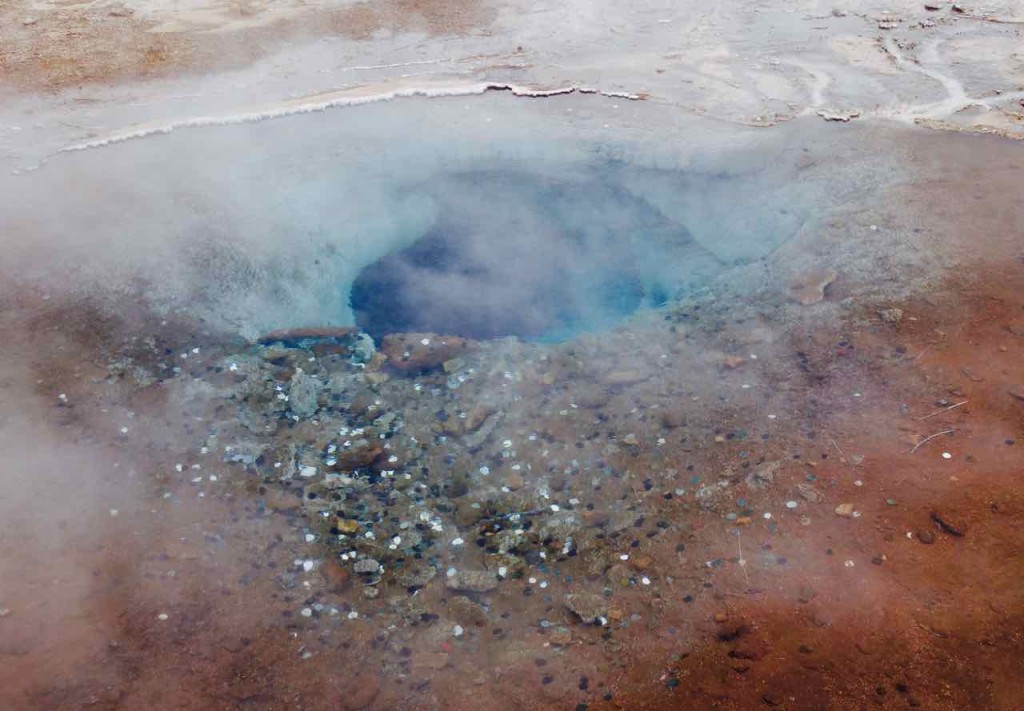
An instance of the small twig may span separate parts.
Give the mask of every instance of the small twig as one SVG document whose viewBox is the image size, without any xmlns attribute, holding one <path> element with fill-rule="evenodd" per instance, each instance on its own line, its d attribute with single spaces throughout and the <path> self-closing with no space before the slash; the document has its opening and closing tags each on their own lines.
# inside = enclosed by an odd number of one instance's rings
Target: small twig
<svg viewBox="0 0 1024 711">
<path fill-rule="evenodd" d="M 924 348 L 913 360 L 915 362 L 921 358 L 931 347 L 930 345 Z"/>
<path fill-rule="evenodd" d="M 835 440 L 830 438 L 829 441 L 834 448 L 839 452 L 842 463 L 852 467 L 856 467 L 852 462 L 848 461 L 844 451 L 840 447 Z"/>
<path fill-rule="evenodd" d="M 948 636 L 947 634 L 939 632 L 923 624 L 918 622 L 917 624 L 920 628 L 937 637 L 942 638 L 947 638 Z"/>
<path fill-rule="evenodd" d="M 917 451 L 921 446 L 933 439 L 942 435 L 947 434 L 954 434 L 956 430 L 950 429 L 948 430 L 941 431 L 927 437 L 923 440 L 918 443 L 910 450 L 910 455 Z"/>
<path fill-rule="evenodd" d="M 925 416 L 918 418 L 919 422 L 920 421 L 926 420 L 943 413 L 961 406 L 966 404 L 970 401 L 965 400 L 955 404 L 939 410 Z"/>
<path fill-rule="evenodd" d="M 748 588 L 749 588 L 750 584 L 749 577 L 746 568 L 746 562 L 743 556 L 741 544 L 741 536 L 739 531 L 737 530 L 736 534 L 737 538 L 738 551 L 739 557 L 738 561 L 740 566 L 743 571 Z"/>
</svg>

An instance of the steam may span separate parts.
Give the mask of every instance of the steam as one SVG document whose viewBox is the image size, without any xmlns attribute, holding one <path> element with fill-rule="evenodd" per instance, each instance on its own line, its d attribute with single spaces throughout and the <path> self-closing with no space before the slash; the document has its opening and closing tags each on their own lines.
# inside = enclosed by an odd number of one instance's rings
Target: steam
<svg viewBox="0 0 1024 711">
<path fill-rule="evenodd" d="M 183 311 L 251 337 L 270 328 L 309 324 L 349 325 L 356 321 L 348 305 L 352 285 L 365 267 L 434 234 L 476 235 L 459 249 L 486 275 L 499 265 L 508 276 L 481 290 L 475 281 L 452 277 L 425 285 L 416 307 L 474 299 L 491 305 L 485 314 L 511 304 L 526 323 L 550 323 L 550 302 L 569 299 L 571 310 L 602 324 L 601 273 L 619 270 L 644 293 L 674 293 L 700 285 L 724 267 L 761 258 L 798 232 L 808 215 L 823 212 L 860 184 L 831 185 L 801 164 L 803 146 L 826 136 L 782 131 L 763 134 L 692 121 L 670 146 L 625 127 L 614 143 L 578 130 L 574 117 L 552 119 L 551 109 L 608 110 L 616 98 L 577 95 L 531 103 L 505 93 L 480 98 L 411 99 L 397 112 L 394 104 L 377 103 L 267 122 L 218 125 L 213 121 L 192 122 L 190 130 L 146 132 L 147 137 L 61 155 L 36 171 L 0 179 L 11 208 L 0 215 L 0 230 L 13 237 L 1 267 L 7 279 L 87 294 L 136 294 L 160 312 Z M 546 288 L 549 294 L 536 314 L 527 305 Z M 550 286 L 570 274 L 565 295 Z"/>
</svg>

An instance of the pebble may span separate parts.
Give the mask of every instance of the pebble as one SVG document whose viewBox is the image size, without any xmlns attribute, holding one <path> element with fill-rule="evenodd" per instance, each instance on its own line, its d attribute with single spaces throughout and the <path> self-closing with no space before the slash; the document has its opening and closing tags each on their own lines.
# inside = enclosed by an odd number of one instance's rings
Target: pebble
<svg viewBox="0 0 1024 711">
<path fill-rule="evenodd" d="M 356 573 L 365 574 L 372 574 L 378 572 L 381 568 L 380 564 L 377 560 L 370 558 L 365 558 L 357 561 L 353 567 L 353 569 Z"/>
<path fill-rule="evenodd" d="M 936 538 L 933 531 L 926 529 L 918 529 L 915 534 L 918 540 L 922 543 L 928 545 L 933 544 Z"/>
<path fill-rule="evenodd" d="M 854 513 L 854 504 L 850 503 L 843 503 L 834 508 L 834 512 L 838 515 L 842 517 L 852 517 Z"/>
</svg>

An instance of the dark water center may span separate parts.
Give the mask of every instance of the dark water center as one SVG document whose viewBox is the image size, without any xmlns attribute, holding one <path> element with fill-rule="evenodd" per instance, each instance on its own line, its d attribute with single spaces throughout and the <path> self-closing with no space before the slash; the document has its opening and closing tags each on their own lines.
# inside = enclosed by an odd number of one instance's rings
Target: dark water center
<svg viewBox="0 0 1024 711">
<path fill-rule="evenodd" d="M 439 207 L 438 218 L 432 228 L 409 245 L 370 264 L 357 276 L 349 298 L 358 326 L 376 338 L 392 332 L 436 332 L 483 339 L 510 336 L 543 341 L 566 340 L 582 332 L 605 330 L 642 308 L 662 306 L 678 288 L 672 269 L 707 266 L 714 259 L 691 240 L 685 227 L 670 220 L 651 205 L 599 175 L 556 179 L 520 172 L 472 172 L 450 176 L 431 185 L 429 191 Z M 681 260 L 673 266 L 666 264 L 665 257 Z"/>
</svg>

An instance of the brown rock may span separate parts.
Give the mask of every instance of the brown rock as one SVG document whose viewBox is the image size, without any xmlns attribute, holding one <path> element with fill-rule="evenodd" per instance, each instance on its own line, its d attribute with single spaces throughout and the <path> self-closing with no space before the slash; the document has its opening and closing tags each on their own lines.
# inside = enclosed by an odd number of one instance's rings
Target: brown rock
<svg viewBox="0 0 1024 711">
<path fill-rule="evenodd" d="M 448 612 L 453 619 L 460 624 L 466 627 L 474 626 L 479 627 L 486 625 L 489 620 L 486 610 L 482 606 L 463 596 L 452 596 L 448 603 Z"/>
<path fill-rule="evenodd" d="M 563 627 L 559 627 L 549 634 L 548 639 L 552 645 L 559 646 L 567 646 L 571 644 L 573 639 L 571 631 L 568 629 Z"/>
<path fill-rule="evenodd" d="M 1014 385 L 1009 387 L 1008 390 L 1009 394 L 1017 400 L 1024 401 L 1024 385 Z"/>
<path fill-rule="evenodd" d="M 726 356 L 722 362 L 723 367 L 727 369 L 736 369 L 745 364 L 746 360 L 745 358 L 738 356 Z"/>
<path fill-rule="evenodd" d="M 651 569 L 654 563 L 653 557 L 645 554 L 639 554 L 631 557 L 629 561 L 634 569 L 642 572 Z"/>
<path fill-rule="evenodd" d="M 338 459 L 333 469 L 344 471 L 350 471 L 367 467 L 373 464 L 384 451 L 382 446 L 375 441 L 360 440 L 356 442 L 351 448 L 343 449 L 338 449 L 334 456 Z"/>
<path fill-rule="evenodd" d="M 918 540 L 923 544 L 929 545 L 935 542 L 935 534 L 931 531 L 927 529 L 920 529 L 915 532 L 915 534 Z"/>
<path fill-rule="evenodd" d="M 515 491 L 521 489 L 525 484 L 523 477 L 517 474 L 510 474 L 505 480 L 505 484 L 510 490 Z"/>
<path fill-rule="evenodd" d="M 414 374 L 441 368 L 448 361 L 476 347 L 476 342 L 455 336 L 443 336 L 435 334 L 411 333 L 387 335 L 382 339 L 380 351 L 387 357 L 391 368 L 405 374 Z"/>
<path fill-rule="evenodd" d="M 257 342 L 264 345 L 271 344 L 277 342 L 288 343 L 300 341 L 326 341 L 333 340 L 338 341 L 347 339 L 359 331 L 353 327 L 309 327 L 277 330 L 266 334 L 260 337 Z"/>
<path fill-rule="evenodd" d="M 330 559 L 322 564 L 319 569 L 324 579 L 325 585 L 330 592 L 340 593 L 347 587 L 350 580 L 349 572 L 337 561 Z"/>
<path fill-rule="evenodd" d="M 584 624 L 597 624 L 607 611 L 607 601 L 603 596 L 592 593 L 574 593 L 566 596 L 564 603 L 565 607 L 578 616 Z"/>
<path fill-rule="evenodd" d="M 854 510 L 854 504 L 850 503 L 842 503 L 836 507 L 834 511 L 838 515 L 842 517 L 852 517 Z"/>
</svg>

